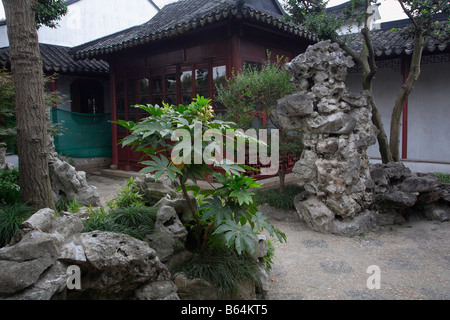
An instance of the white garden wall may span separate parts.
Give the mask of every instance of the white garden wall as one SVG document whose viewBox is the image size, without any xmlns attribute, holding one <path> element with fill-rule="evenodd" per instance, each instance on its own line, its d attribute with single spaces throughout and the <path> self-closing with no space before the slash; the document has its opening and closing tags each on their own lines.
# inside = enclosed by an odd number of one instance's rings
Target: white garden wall
<svg viewBox="0 0 450 320">
<path fill-rule="evenodd" d="M 148 21 L 157 13 L 156 9 L 152 6 L 148 0 L 81 0 L 68 6 L 68 14 L 59 21 L 59 27 L 55 29 L 45 27 L 41 27 L 38 32 L 40 43 L 52 44 L 71 47 L 79 45 Z M 9 46 L 5 24 L 0 27 L 0 48 Z"/>
<path fill-rule="evenodd" d="M 450 115 L 450 54 L 439 54 L 424 57 L 420 77 L 408 101 L 408 125 L 407 156 L 404 163 L 414 171 L 430 172 L 436 171 L 450 173 L 450 127 L 449 123 Z M 379 69 L 374 84 L 374 97 L 383 121 L 385 129 L 389 138 L 391 112 L 398 92 L 402 85 L 401 62 L 400 58 L 379 62 Z M 351 91 L 361 91 L 361 76 L 359 72 L 350 72 L 347 78 L 347 85 Z M 369 148 L 369 155 L 374 162 L 380 159 L 378 144 Z"/>
</svg>

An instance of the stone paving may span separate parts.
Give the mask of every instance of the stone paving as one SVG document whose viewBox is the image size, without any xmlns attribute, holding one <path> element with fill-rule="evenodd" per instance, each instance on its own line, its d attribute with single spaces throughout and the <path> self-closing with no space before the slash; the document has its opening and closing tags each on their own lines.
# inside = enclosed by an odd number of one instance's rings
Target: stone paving
<svg viewBox="0 0 450 320">
<path fill-rule="evenodd" d="M 87 177 L 88 184 L 96 186 L 103 206 L 106 205 L 106 202 L 111 200 L 115 197 L 117 193 L 119 193 L 121 188 L 126 186 L 126 178 L 122 177 L 111 176 L 96 174 L 88 174 Z"/>
<path fill-rule="evenodd" d="M 287 235 L 287 243 L 273 242 L 276 249 L 273 267 L 271 272 L 268 299 L 279 300 L 395 300 L 413 299 L 434 300 L 450 300 L 450 222 L 440 222 L 416 219 L 399 226 L 388 226 L 360 236 L 346 237 L 320 233 L 312 231 L 303 223 L 292 218 L 293 212 L 286 220 L 272 220 L 272 223 Z M 88 175 L 88 183 L 97 186 L 103 204 L 112 198 L 126 184 L 124 178 L 98 175 Z M 366 281 L 375 274 L 367 272 L 369 266 L 378 266 L 380 271 L 380 289 L 369 290 Z"/>
</svg>

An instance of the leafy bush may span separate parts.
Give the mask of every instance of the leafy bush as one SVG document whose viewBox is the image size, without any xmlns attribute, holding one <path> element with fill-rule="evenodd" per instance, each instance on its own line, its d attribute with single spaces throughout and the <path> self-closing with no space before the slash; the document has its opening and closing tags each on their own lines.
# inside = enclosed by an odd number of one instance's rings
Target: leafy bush
<svg viewBox="0 0 450 320">
<path fill-rule="evenodd" d="M 144 240 L 145 236 L 153 232 L 156 219 L 156 215 L 158 211 L 158 207 L 134 206 L 123 208 L 117 208 L 110 211 L 108 219 L 111 219 L 112 223 L 118 227 L 118 232 L 127 234 L 131 236 L 140 240 Z"/>
<path fill-rule="evenodd" d="M 95 209 L 90 208 L 90 216 L 83 221 L 85 232 L 90 232 L 95 230 L 127 234 L 139 240 L 144 240 L 145 236 L 153 232 L 158 208 L 145 206 L 142 199 L 142 195 L 138 194 L 138 190 L 134 185 L 133 178 L 129 178 L 127 182 L 126 186 L 120 189 L 120 191 L 113 200 L 107 202 L 107 208 L 103 207 Z"/>
<path fill-rule="evenodd" d="M 433 174 L 437 177 L 438 177 L 439 181 L 442 183 L 450 183 L 450 174 L 436 172 L 436 173 Z"/>
<path fill-rule="evenodd" d="M 133 178 L 128 179 L 125 187 L 120 187 L 120 191 L 114 199 L 109 204 L 111 208 L 125 208 L 138 205 L 143 205 L 143 195 L 139 194 L 138 190 L 134 185 Z"/>
<path fill-rule="evenodd" d="M 135 205 L 123 208 L 119 207 L 110 210 L 109 212 L 103 207 L 90 211 L 91 215 L 83 221 L 84 225 L 84 232 L 90 232 L 96 230 L 126 234 L 140 240 L 144 240 L 145 236 L 153 232 L 156 219 L 156 214 L 159 208 L 153 207 L 147 207 L 140 205 Z"/>
<path fill-rule="evenodd" d="M 210 190 L 199 190 L 198 187 L 190 187 L 194 192 L 198 191 L 202 196 L 207 197 L 203 201 L 199 214 L 204 224 L 208 225 L 207 230 L 212 230 L 210 239 L 213 246 L 217 246 L 218 241 L 222 243 L 222 247 L 234 248 L 239 255 L 244 252 L 253 253 L 258 239 L 257 234 L 265 230 L 272 236 L 276 236 L 281 241 L 286 240 L 285 234 L 272 226 L 265 216 L 260 213 L 257 208 L 257 204 L 253 199 L 254 194 L 251 189 L 261 187 L 261 183 L 256 182 L 254 178 L 239 175 L 214 173 L 213 175 L 221 187 Z M 210 235 L 207 231 L 206 236 Z"/>
<path fill-rule="evenodd" d="M 282 58 L 278 58 L 277 63 L 265 62 L 261 69 L 245 66 L 241 72 L 226 80 L 226 83 L 218 86 L 216 100 L 227 107 L 226 112 L 227 118 L 236 123 L 239 128 L 246 129 L 253 127 L 257 118 L 264 114 L 272 119 L 272 110 L 277 107 L 277 100 L 293 92 L 294 88 L 290 77 L 283 67 L 281 62 Z"/>
<path fill-rule="evenodd" d="M 251 128 L 268 129 L 275 128 L 279 130 L 279 141 L 280 169 L 278 173 L 280 180 L 280 192 L 284 191 L 285 173 L 288 167 L 288 163 L 289 157 L 293 157 L 300 156 L 304 147 L 302 140 L 302 136 L 297 133 L 293 134 L 284 129 L 273 114 L 277 107 L 277 101 L 285 96 L 292 93 L 294 89 L 291 78 L 281 63 L 282 58 L 277 57 L 277 63 L 272 63 L 269 61 L 265 62 L 260 70 L 256 68 L 248 67 L 244 67 L 241 73 L 233 75 L 233 77 L 226 80 L 226 84 L 218 86 L 216 100 L 226 107 L 226 112 L 223 117 L 236 123 L 238 127 L 245 130 Z"/>
<path fill-rule="evenodd" d="M 281 242 L 285 239 L 285 235 L 270 224 L 266 217 L 258 211 L 252 200 L 253 193 L 249 189 L 261 186 L 253 179 L 242 175 L 248 167 L 234 163 L 229 163 L 212 156 L 197 164 L 196 154 L 204 155 L 213 150 L 225 150 L 225 139 L 213 139 L 209 144 L 206 140 L 199 146 L 202 150 L 197 150 L 192 140 L 203 136 L 208 132 L 213 131 L 223 137 L 227 137 L 228 130 L 235 130 L 235 123 L 214 120 L 213 108 L 210 104 L 211 100 L 198 96 L 191 104 L 175 106 L 163 103 L 163 107 L 149 105 L 145 106 L 141 105 L 134 106 L 148 113 L 149 117 L 143 119 L 138 123 L 121 120 L 114 122 L 128 129 L 131 134 L 122 140 L 122 146 L 131 146 L 138 151 L 143 152 L 148 160 L 141 162 L 146 166 L 140 173 L 152 172 L 156 181 L 165 173 L 172 181 L 179 180 L 183 193 L 195 221 L 193 227 L 196 244 L 196 249 L 202 252 L 207 251 L 207 244 L 219 240 L 223 247 L 234 248 L 238 254 L 249 253 L 253 252 L 258 233 L 265 229 L 272 235 L 277 236 Z M 213 175 L 223 186 L 213 190 L 200 190 L 199 186 L 188 187 L 186 183 L 189 178 L 196 182 L 198 178 L 202 179 L 208 174 Z M 204 197 L 203 204 L 200 210 L 196 210 L 188 194 L 189 190 Z M 214 166 L 225 171 L 225 175 L 215 173 Z M 239 137 L 247 142 L 251 138 L 241 133 Z M 185 133 L 177 139 L 172 140 L 181 130 Z M 183 155 L 175 154 L 174 150 L 183 151 Z M 194 145 L 194 150 L 184 146 Z"/>
<path fill-rule="evenodd" d="M 34 208 L 22 203 L 17 203 L 13 204 L 4 204 L 0 205 L 0 248 L 8 244 L 21 224 L 25 221 L 35 212 Z"/>
<path fill-rule="evenodd" d="M 257 191 L 254 199 L 258 204 L 262 204 L 266 203 L 269 205 L 280 209 L 287 210 L 295 209 L 294 204 L 294 198 L 300 193 L 304 191 L 303 187 L 301 187 L 295 184 L 291 184 L 286 186 L 284 192 L 280 193 L 278 189 L 274 188 L 266 189 Z"/>
<path fill-rule="evenodd" d="M 268 240 L 268 251 L 266 256 L 264 257 L 262 257 L 266 264 L 266 270 L 269 271 L 272 269 L 273 261 L 274 256 L 275 258 L 275 248 L 270 240 Z"/>
<path fill-rule="evenodd" d="M 88 218 L 83 219 L 84 228 L 84 232 L 89 232 L 98 230 L 103 231 L 114 232 L 114 226 L 111 222 L 111 220 L 107 219 L 109 213 L 104 207 L 100 207 L 96 209 L 90 209 L 88 214 L 90 214 Z"/>
<path fill-rule="evenodd" d="M 78 202 L 76 198 L 72 199 L 71 201 L 67 199 L 57 201 L 55 204 L 57 212 L 65 211 L 68 212 L 74 213 L 79 212 L 80 208 L 84 206 Z"/>
<path fill-rule="evenodd" d="M 187 277 L 192 279 L 199 278 L 207 281 L 215 287 L 219 289 L 220 298 L 228 298 L 237 292 L 238 284 L 247 281 L 256 286 L 261 286 L 261 281 L 258 275 L 258 263 L 254 258 L 247 254 L 239 255 L 233 250 L 216 250 L 196 255 L 179 265 L 174 266 L 171 273 L 183 272 Z"/>
<path fill-rule="evenodd" d="M 20 202 L 20 186 L 16 183 L 19 177 L 19 172 L 17 168 L 10 170 L 0 170 L 0 204 L 14 204 Z"/>
</svg>

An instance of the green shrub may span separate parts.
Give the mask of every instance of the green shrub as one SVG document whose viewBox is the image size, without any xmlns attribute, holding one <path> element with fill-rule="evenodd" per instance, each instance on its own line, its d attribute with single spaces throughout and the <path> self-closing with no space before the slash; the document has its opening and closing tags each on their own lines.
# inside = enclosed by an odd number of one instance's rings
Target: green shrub
<svg viewBox="0 0 450 320">
<path fill-rule="evenodd" d="M 127 234 L 139 240 L 144 240 L 144 236 L 153 232 L 156 219 L 156 214 L 159 208 L 153 207 L 147 207 L 140 205 L 136 205 L 124 208 L 115 208 L 108 212 L 102 207 L 91 211 L 90 217 L 84 220 L 84 231 L 87 232 L 95 231 L 95 230 Z"/>
<path fill-rule="evenodd" d="M 19 172 L 17 168 L 10 170 L 0 170 L 0 204 L 14 204 L 20 202 L 20 186 L 16 183 L 19 177 Z"/>
<path fill-rule="evenodd" d="M 129 235 L 140 240 L 144 240 L 145 236 L 153 232 L 156 219 L 156 215 L 159 208 L 155 207 L 137 206 L 131 206 L 126 208 L 118 208 L 111 210 L 108 219 L 111 219 L 112 223 L 118 227 L 119 233 L 124 233 Z"/>
<path fill-rule="evenodd" d="M 108 217 L 109 212 L 105 210 L 104 206 L 96 209 L 91 208 L 89 211 L 90 214 L 89 217 L 83 220 L 84 228 L 84 232 L 89 232 L 98 230 L 101 231 L 115 232 L 112 222 Z"/>
<path fill-rule="evenodd" d="M 258 263 L 253 257 L 247 254 L 243 254 L 239 255 L 235 250 L 227 249 L 221 250 L 207 251 L 202 254 L 197 254 L 192 257 L 181 264 L 175 266 L 171 269 L 172 274 L 179 272 L 183 272 L 188 278 L 192 279 L 199 278 L 207 281 L 215 287 L 219 289 L 220 298 L 228 298 L 237 292 L 238 284 L 244 281 L 249 281 L 253 285 L 261 287 L 261 281 L 258 275 L 259 274 Z"/>
<path fill-rule="evenodd" d="M 34 212 L 34 208 L 22 203 L 17 203 L 13 204 L 4 204 L 0 205 L 0 247 L 2 247 L 9 243 L 10 241 L 21 224 L 29 218 Z"/>
<path fill-rule="evenodd" d="M 73 213 L 79 212 L 80 208 L 84 206 L 78 202 L 76 198 L 72 199 L 71 201 L 67 199 L 57 201 L 55 204 L 58 213 L 59 212 L 64 211 L 68 212 Z"/>
<path fill-rule="evenodd" d="M 275 248 L 270 240 L 268 240 L 268 250 L 267 254 L 263 259 L 266 263 L 266 270 L 269 271 L 272 269 L 273 261 L 274 256 L 275 258 Z"/>
<path fill-rule="evenodd" d="M 260 129 L 279 129 L 279 143 L 280 169 L 278 173 L 280 180 L 280 191 L 284 191 L 286 170 L 288 169 L 288 162 L 290 157 L 297 157 L 301 155 L 304 147 L 301 134 L 296 133 L 294 134 L 284 129 L 272 112 L 277 109 L 277 101 L 282 98 L 292 93 L 294 89 L 290 76 L 284 67 L 283 57 L 277 57 L 277 62 L 270 62 L 270 52 L 267 52 L 268 60 L 259 68 L 245 66 L 241 72 L 226 80 L 226 83 L 218 86 L 217 89 L 216 101 L 227 107 L 223 119 L 235 122 L 239 128 L 246 130 L 251 128 Z M 262 120 L 266 117 L 266 121 Z"/>
<path fill-rule="evenodd" d="M 294 197 L 305 190 L 303 188 L 295 184 L 291 184 L 286 186 L 284 191 L 281 195 L 278 188 L 273 188 L 261 190 L 256 191 L 256 194 L 254 199 L 256 203 L 262 204 L 266 203 L 272 206 L 280 209 L 289 210 L 295 209 L 294 204 Z"/>
<path fill-rule="evenodd" d="M 234 130 L 235 123 L 219 121 L 215 120 L 211 100 L 198 95 L 191 104 L 174 106 L 163 102 L 163 107 L 148 105 L 135 105 L 150 115 L 138 122 L 120 120 L 116 122 L 131 133 L 121 141 L 123 147 L 129 146 L 138 151 L 144 153 L 149 160 L 140 162 L 145 166 L 140 173 L 153 173 L 156 181 L 166 174 L 174 182 L 179 181 L 181 190 L 194 220 L 195 225 L 190 230 L 195 242 L 196 250 L 202 251 L 206 250 L 212 237 L 225 239 L 220 244 L 229 248 L 234 248 L 238 254 L 254 251 L 254 245 L 258 234 L 265 230 L 272 236 L 276 236 L 281 241 L 287 237 L 282 232 L 271 225 L 267 218 L 258 211 L 252 199 L 253 193 L 250 189 L 260 187 L 254 179 L 241 175 L 250 167 L 234 163 L 230 163 L 211 155 L 207 160 L 199 163 L 191 163 L 197 156 L 179 144 L 189 144 L 190 139 L 198 134 L 196 127 L 200 124 L 200 134 L 218 133 L 225 137 L 229 135 L 230 130 Z M 223 186 L 213 190 L 203 190 L 197 185 L 186 185 L 189 178 L 195 183 L 207 175 L 212 175 Z M 218 150 L 224 150 L 226 139 L 218 139 L 208 143 L 200 144 L 201 150 L 200 154 L 205 155 L 213 149 Z M 195 197 L 199 195 L 205 199 L 201 207 L 196 210 L 187 191 L 192 191 Z M 174 144 L 172 140 L 182 129 L 184 134 L 183 138 Z M 239 137 L 244 142 L 253 140 L 249 136 L 240 132 Z M 215 168 L 224 170 L 225 174 L 216 175 Z M 165 150 L 164 154 L 157 150 Z M 236 134 L 232 141 L 237 139 Z M 208 164 L 210 160 L 212 165 Z"/>
<path fill-rule="evenodd" d="M 450 183 L 450 174 L 437 172 L 438 173 L 434 173 L 435 176 L 438 177 L 439 181 L 442 183 Z"/>
<path fill-rule="evenodd" d="M 138 190 L 134 185 L 133 177 L 127 180 L 127 186 L 120 188 L 120 191 L 110 204 L 108 205 L 112 208 L 125 208 L 136 205 L 143 205 L 143 195 L 139 194 Z"/>
</svg>

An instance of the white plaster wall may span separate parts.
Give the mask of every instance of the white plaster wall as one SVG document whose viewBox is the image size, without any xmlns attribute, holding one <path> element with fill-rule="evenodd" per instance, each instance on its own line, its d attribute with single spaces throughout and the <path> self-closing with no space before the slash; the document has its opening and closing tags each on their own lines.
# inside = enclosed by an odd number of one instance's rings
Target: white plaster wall
<svg viewBox="0 0 450 320">
<path fill-rule="evenodd" d="M 0 26 L 0 48 L 6 47 L 10 45 L 9 44 L 8 38 L 6 25 L 2 25 L 4 26 Z"/>
<path fill-rule="evenodd" d="M 46 27 L 41 27 L 38 32 L 40 43 L 44 43 L 71 47 L 83 44 L 96 39 L 146 22 L 152 18 L 157 12 L 155 8 L 146 0 L 82 0 L 68 6 L 68 14 L 59 21 L 59 27 L 54 29 Z M 6 32 L 6 26 L 0 26 L 0 47 L 5 47 L 9 45 Z"/>
<path fill-rule="evenodd" d="M 408 159 L 450 163 L 450 62 L 438 63 L 422 64 L 421 74 L 416 86 L 410 96 L 408 106 Z"/>
<path fill-rule="evenodd" d="M 420 163 L 430 162 L 443 165 L 446 173 L 450 168 L 450 61 L 432 64 L 422 64 L 422 71 L 419 79 L 408 101 L 408 147 L 407 160 L 418 165 L 415 169 L 422 167 Z M 373 92 L 376 104 L 381 115 L 385 130 L 389 139 L 391 113 L 397 94 L 402 86 L 402 78 L 400 71 L 389 68 L 380 68 L 375 79 Z M 362 90 L 360 73 L 350 73 L 347 78 L 347 85 L 350 91 L 358 91 Z M 369 155 L 371 159 L 380 159 L 379 148 L 377 144 L 369 148 Z"/>
</svg>

